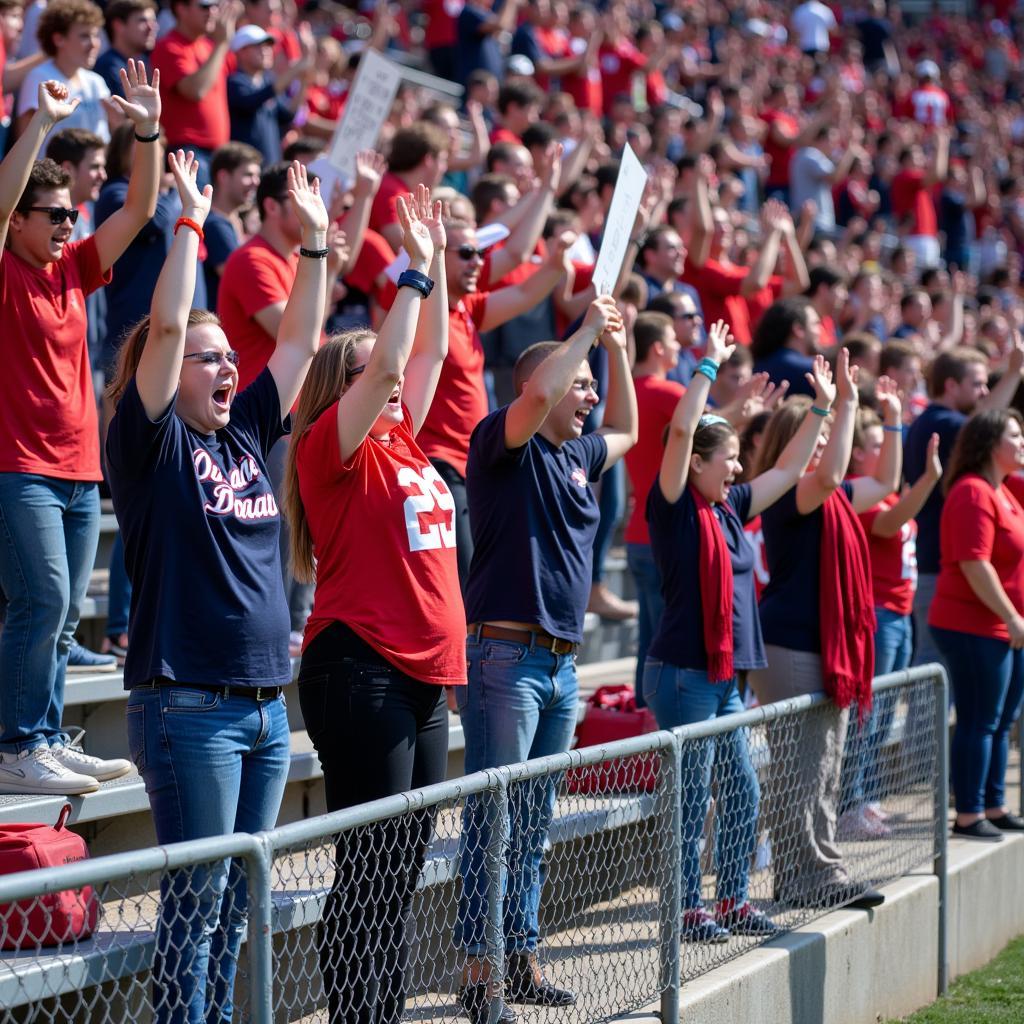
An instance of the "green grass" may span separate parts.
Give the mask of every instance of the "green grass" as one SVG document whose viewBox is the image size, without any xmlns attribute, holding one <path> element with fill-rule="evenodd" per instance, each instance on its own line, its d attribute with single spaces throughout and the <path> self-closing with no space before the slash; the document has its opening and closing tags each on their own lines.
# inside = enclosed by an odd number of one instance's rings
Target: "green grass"
<svg viewBox="0 0 1024 1024">
<path fill-rule="evenodd" d="M 904 1019 L 905 1024 L 1021 1024 L 1024 1020 L 1024 935 L 1009 944 L 996 959 L 982 969 L 964 976 L 951 985 L 949 994 L 930 1006 Z"/>
</svg>

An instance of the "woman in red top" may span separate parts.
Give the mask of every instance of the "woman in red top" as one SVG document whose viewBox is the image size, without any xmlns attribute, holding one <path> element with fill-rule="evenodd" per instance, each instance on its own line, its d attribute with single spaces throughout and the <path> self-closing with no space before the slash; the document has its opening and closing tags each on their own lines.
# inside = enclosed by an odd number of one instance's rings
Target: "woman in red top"
<svg viewBox="0 0 1024 1024">
<path fill-rule="evenodd" d="M 457 572 L 452 494 L 414 441 L 431 403 L 447 348 L 448 309 L 444 264 L 445 235 L 439 202 L 431 207 L 429 191 L 421 186 L 417 200 L 398 198 L 397 209 L 411 268 L 399 278 L 396 298 L 378 334 L 359 330 L 331 338 L 314 358 L 296 413 L 286 475 L 286 506 L 291 524 L 291 552 L 296 578 L 316 581 L 314 606 L 307 624 L 298 686 L 303 720 L 323 765 L 328 810 L 335 810 L 442 781 L 446 774 L 448 721 L 444 686 L 466 684 L 465 618 Z M 332 1023 L 350 1020 L 398 1021 L 404 1009 L 405 925 L 432 827 L 428 812 L 345 833 L 337 845 L 337 872 L 319 933 L 320 960 Z"/>
<path fill-rule="evenodd" d="M 953 834 L 994 842 L 1002 840 L 1002 831 L 1024 831 L 1024 819 L 1010 813 L 1005 803 L 1005 777 L 1010 729 L 1019 714 L 1024 693 L 1024 509 L 1004 483 L 1006 477 L 1024 467 L 1024 421 L 1016 410 L 987 410 L 972 417 L 959 433 L 947 470 L 946 493 L 940 524 L 940 571 L 928 622 L 951 676 L 957 719 L 951 747 L 951 769 L 957 814 Z"/>
<path fill-rule="evenodd" d="M 892 494 L 859 515 L 867 537 L 876 623 L 874 642 L 876 676 L 907 668 L 912 658 L 913 636 L 911 613 L 917 582 L 916 542 L 917 532 L 916 516 L 943 474 L 938 454 L 938 434 L 931 435 L 924 473 L 902 495 Z M 842 813 L 838 828 L 840 835 L 854 839 L 882 838 L 891 834 L 879 800 L 881 794 L 878 755 L 890 727 L 897 696 L 895 690 L 880 694 L 862 723 L 852 719 L 848 730 Z M 873 475 L 878 467 L 886 429 L 874 409 L 859 409 L 848 473 L 852 479 Z M 893 425 L 891 432 L 901 432 L 902 428 Z"/>
</svg>

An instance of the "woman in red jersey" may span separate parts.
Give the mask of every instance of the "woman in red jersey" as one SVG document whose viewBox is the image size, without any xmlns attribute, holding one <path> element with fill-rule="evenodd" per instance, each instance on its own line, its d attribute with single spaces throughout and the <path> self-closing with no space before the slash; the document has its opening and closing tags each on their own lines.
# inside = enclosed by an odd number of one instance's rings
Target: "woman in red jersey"
<svg viewBox="0 0 1024 1024">
<path fill-rule="evenodd" d="M 466 684 L 465 618 L 457 572 L 452 495 L 414 441 L 431 403 L 447 348 L 448 309 L 444 264 L 445 235 L 439 202 L 431 206 L 429 191 L 421 186 L 418 197 L 396 203 L 411 267 L 399 278 L 397 295 L 378 335 L 359 330 L 331 338 L 315 356 L 295 416 L 286 477 L 286 507 L 292 524 L 291 547 L 295 576 L 316 581 L 314 604 L 306 629 L 298 693 L 304 720 L 323 766 L 328 810 L 335 810 L 442 781 L 446 773 L 448 721 L 444 687 Z M 332 1021 L 398 1021 L 404 1008 L 405 924 L 432 826 L 427 812 L 344 833 L 337 847 L 337 873 L 319 931 L 320 962 Z"/>
</svg>

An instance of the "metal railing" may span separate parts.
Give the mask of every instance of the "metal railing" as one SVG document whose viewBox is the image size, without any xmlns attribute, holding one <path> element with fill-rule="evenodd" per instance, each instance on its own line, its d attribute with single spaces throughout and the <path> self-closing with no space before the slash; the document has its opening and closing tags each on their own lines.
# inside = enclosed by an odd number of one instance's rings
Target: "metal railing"
<svg viewBox="0 0 1024 1024">
<path fill-rule="evenodd" d="M 679 1020 L 680 985 L 764 941 L 769 936 L 732 934 L 713 944 L 693 940 L 679 911 L 699 888 L 702 905 L 713 911 L 723 885 L 743 892 L 785 932 L 847 901 L 858 887 L 881 884 L 932 860 L 940 885 L 938 992 L 945 989 L 946 681 L 940 667 L 928 666 L 875 680 L 875 717 L 846 735 L 845 720 L 822 695 L 797 698 L 717 720 L 496 769 L 253 835 L 235 835 L 153 848 L 0 878 L 0 947 L 14 942 L 28 913 L 49 894 L 87 888 L 100 916 L 92 937 L 0 953 L 0 1024 L 26 1021 L 111 1023 L 186 1020 L 186 1004 L 216 1004 L 223 1019 L 269 1022 L 378 1019 L 447 1020 L 465 1016 L 458 995 L 467 950 L 498 980 L 514 970 L 534 938 L 547 977 L 576 997 L 558 1016 L 568 1022 L 606 1020 L 660 1000 L 663 1021 Z M 824 813 L 820 846 L 830 843 L 829 799 L 843 815 L 834 845 L 842 863 L 830 877 L 805 862 L 802 823 Z M 877 802 L 888 816 L 884 834 L 843 831 L 857 800 Z M 832 738 L 828 773 L 807 762 L 806 751 L 820 747 L 823 734 Z M 538 936 L 529 935 L 531 893 L 542 890 Z M 524 1020 L 541 1020 L 545 1007 L 515 1006 Z M 833 885 L 837 876 L 849 879 L 849 892 Z"/>
</svg>

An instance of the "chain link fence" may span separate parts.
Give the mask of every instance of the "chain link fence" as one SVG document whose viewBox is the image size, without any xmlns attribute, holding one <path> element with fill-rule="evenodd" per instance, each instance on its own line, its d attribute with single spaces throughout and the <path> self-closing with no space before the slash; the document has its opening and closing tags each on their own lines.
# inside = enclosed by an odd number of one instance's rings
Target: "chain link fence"
<svg viewBox="0 0 1024 1024">
<path fill-rule="evenodd" d="M 601 1022 L 661 1000 L 662 1020 L 679 1020 L 679 981 L 696 977 L 753 946 L 852 900 L 856 894 L 934 859 L 944 906 L 946 695 L 942 672 L 931 666 L 876 681 L 874 716 L 840 713 L 822 696 L 802 698 L 704 723 L 489 771 L 251 836 L 235 835 L 134 852 L 0 878 L 0 998 L 0 1023 L 219 1021 L 298 1022 L 496 1020 L 501 993 L 523 1022 Z M 92 933 L 44 947 L 25 940 L 28 915 L 48 914 L 56 893 L 93 908 Z M 559 994 L 557 1006 L 527 1002 L 541 974 Z M 725 935 L 697 934 L 690 925 L 698 909 Z M 868 804 L 878 805 L 875 835 L 855 827 Z"/>
</svg>

